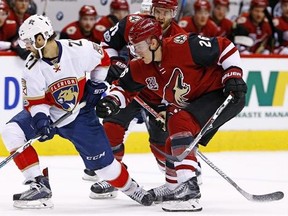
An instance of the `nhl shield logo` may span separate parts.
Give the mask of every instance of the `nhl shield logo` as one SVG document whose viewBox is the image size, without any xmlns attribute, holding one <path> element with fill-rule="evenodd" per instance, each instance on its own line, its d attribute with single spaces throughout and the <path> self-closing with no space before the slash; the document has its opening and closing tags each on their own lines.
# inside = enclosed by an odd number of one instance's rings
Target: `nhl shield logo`
<svg viewBox="0 0 288 216">
<path fill-rule="evenodd" d="M 159 86 L 157 82 L 155 77 L 148 77 L 148 79 L 147 77 L 145 81 L 147 84 L 147 88 L 151 90 L 155 90 L 154 91 L 159 89 Z"/>
</svg>

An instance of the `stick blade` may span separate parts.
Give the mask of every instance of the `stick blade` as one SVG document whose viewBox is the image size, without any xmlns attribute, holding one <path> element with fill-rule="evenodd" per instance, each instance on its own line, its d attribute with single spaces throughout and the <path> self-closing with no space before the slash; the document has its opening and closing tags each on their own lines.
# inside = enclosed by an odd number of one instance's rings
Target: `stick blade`
<svg viewBox="0 0 288 216">
<path fill-rule="evenodd" d="M 273 193 L 261 195 L 253 195 L 249 198 L 246 199 L 248 199 L 252 201 L 259 202 L 268 202 L 275 201 L 283 199 L 284 195 L 284 193 L 280 191 L 278 191 Z"/>
</svg>

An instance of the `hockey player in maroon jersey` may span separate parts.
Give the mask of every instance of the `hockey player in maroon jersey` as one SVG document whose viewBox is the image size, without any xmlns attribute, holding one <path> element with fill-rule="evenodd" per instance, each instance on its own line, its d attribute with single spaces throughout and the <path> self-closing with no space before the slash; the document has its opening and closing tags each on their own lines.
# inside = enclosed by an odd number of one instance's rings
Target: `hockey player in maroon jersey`
<svg viewBox="0 0 288 216">
<path fill-rule="evenodd" d="M 27 140 L 39 138 L 40 142 L 52 139 L 56 133 L 72 142 L 82 159 L 87 169 L 94 170 L 103 179 L 107 180 L 110 184 L 119 189 L 132 199 L 143 205 L 152 205 L 153 197 L 133 180 L 124 166 L 115 159 L 103 127 L 95 113 L 95 107 L 102 94 L 106 91 L 107 87 L 104 81 L 109 70 L 110 58 L 100 45 L 85 39 L 75 40 L 56 40 L 56 35 L 49 19 L 41 15 L 31 15 L 19 28 L 20 44 L 31 52 L 25 63 L 22 80 L 24 104 L 25 109 L 13 117 L 3 128 L 2 137 L 7 150 L 12 153 L 22 146 L 26 146 L 23 152 L 15 157 L 14 161 L 25 177 L 25 185 L 30 186 L 28 190 L 13 196 L 14 206 L 20 208 L 48 208 L 54 206 L 51 202 L 52 192 L 47 175 L 41 173 L 38 156 L 33 146 L 26 144 Z M 61 118 L 84 101 L 86 102 L 84 107 L 74 112 L 66 119 Z M 64 121 L 54 127 L 52 123 L 60 119 Z M 86 80 L 86 73 L 90 73 L 90 79 Z"/>
<path fill-rule="evenodd" d="M 128 15 L 129 15 L 129 6 L 127 1 L 125 0 L 112 0 L 110 6 L 110 14 L 106 16 L 104 16 L 100 19 L 97 22 L 95 26 L 96 30 L 97 30 L 103 33 L 108 29 L 114 26 L 118 22 Z"/>
<path fill-rule="evenodd" d="M 8 19 L 9 12 L 10 10 L 8 6 L 5 2 L 1 1 L 0 2 L 0 51 L 3 50 L 9 50 L 11 47 L 11 43 L 16 36 L 17 38 L 17 26 L 16 21 Z"/>
<path fill-rule="evenodd" d="M 31 14 L 30 14 L 27 12 L 29 7 L 30 1 L 31 0 L 12 0 L 12 4 L 11 2 L 12 8 L 11 13 L 9 15 L 9 19 L 11 20 L 15 20 L 17 24 L 18 29 L 20 26 Z"/>
<path fill-rule="evenodd" d="M 196 0 L 193 6 L 194 6 L 194 10 L 195 12 L 194 16 L 190 16 L 182 17 L 179 22 L 179 26 L 183 28 L 186 32 L 191 32 L 199 34 L 203 36 L 210 37 L 217 36 L 218 34 L 218 28 L 216 24 L 211 20 L 208 18 L 210 17 L 211 5 L 209 1 L 207 0 Z"/>
<path fill-rule="evenodd" d="M 84 38 L 91 41 L 95 42 L 100 43 L 102 38 L 102 32 L 97 30 L 96 30 L 95 26 L 97 14 L 97 12 L 94 6 L 92 5 L 84 5 L 80 8 L 79 13 L 79 20 L 71 23 L 66 26 L 61 30 L 60 35 L 60 39 L 70 39 L 75 40 Z"/>
<path fill-rule="evenodd" d="M 236 20 L 237 26 L 235 30 L 234 29 L 235 35 L 234 43 L 237 44 L 237 47 L 241 54 L 254 54 L 252 53 L 261 54 L 269 54 L 271 51 L 271 46 L 270 42 L 272 34 L 272 30 L 266 17 L 265 16 L 265 11 L 268 5 L 268 0 L 251 0 L 250 6 L 249 13 L 241 16 Z M 246 37 L 252 42 L 246 42 L 247 40 L 239 41 L 237 36 L 241 36 L 241 40 Z"/>
<path fill-rule="evenodd" d="M 282 15 L 283 16 L 274 18 L 273 23 L 275 27 L 278 34 L 278 41 L 276 42 L 276 46 L 274 52 L 275 53 L 277 54 L 288 55 L 288 0 L 280 0 L 281 4 L 281 7 Z"/>
<path fill-rule="evenodd" d="M 97 116 L 104 117 L 114 115 L 127 106 L 142 89 L 148 88 L 168 103 L 167 114 L 167 125 L 169 136 L 166 142 L 166 154 L 178 155 L 184 151 L 208 120 L 229 94 L 233 94 L 234 98 L 215 122 L 214 127 L 205 134 L 198 144 L 206 146 L 221 125 L 237 115 L 244 108 L 247 87 L 242 78 L 242 73 L 240 56 L 238 51 L 231 41 L 224 37 L 210 38 L 191 33 L 181 34 L 164 39 L 162 35 L 162 28 L 156 20 L 148 18 L 139 21 L 130 29 L 129 40 L 139 58 L 132 60 L 115 87 L 111 90 L 109 95 L 100 100 L 96 107 Z M 197 162 L 195 148 L 182 162 L 174 162 L 177 175 L 178 186 L 174 187 L 168 183 L 150 191 L 157 201 L 163 201 L 162 209 L 166 211 L 199 211 L 203 208 L 199 205 L 200 191 L 195 173 Z M 170 171 L 169 167 L 166 167 L 166 173 Z"/>
<path fill-rule="evenodd" d="M 105 118 L 103 121 L 104 127 L 116 158 L 121 162 L 124 155 L 124 137 L 130 123 L 138 113 L 140 115 L 141 106 L 134 99 L 126 108 L 120 111 L 117 115 Z M 178 4 L 176 0 L 152 0 L 152 13 L 160 24 L 163 30 L 163 37 L 168 37 L 180 33 L 186 32 L 176 24 L 173 20 L 173 18 L 176 14 Z M 103 46 L 108 53 L 117 55 L 117 51 L 123 48 L 128 42 L 128 33 L 135 22 L 140 20 L 142 18 L 138 15 L 130 15 L 104 34 L 104 39 Z M 152 145 L 164 151 L 165 142 L 168 136 L 168 132 L 162 130 L 161 124 L 151 116 L 149 118 L 149 138 L 150 146 Z M 164 112 L 166 109 L 166 105 L 162 102 L 162 98 L 157 95 L 152 91 L 146 88 L 138 96 L 158 112 Z M 108 188 L 109 184 L 103 184 L 95 183 L 91 188 L 90 198 L 96 198 L 105 196 L 104 192 L 107 192 L 106 196 L 115 196 L 113 189 Z M 165 157 L 164 157 L 152 148 L 152 151 L 161 170 L 165 170 Z M 165 176 L 171 184 L 177 184 L 175 177 L 176 174 L 171 172 Z M 106 186 L 105 190 L 101 194 L 101 185 Z M 173 169 L 173 163 L 169 166 Z M 119 78 L 119 74 L 115 77 Z"/>
<path fill-rule="evenodd" d="M 214 8 L 213 8 L 211 17 L 214 22 L 218 27 L 219 28 L 218 32 L 218 36 L 226 37 L 230 39 L 231 39 L 231 34 L 232 32 L 233 22 L 225 17 L 229 9 L 229 0 L 214 0 L 213 2 Z"/>
</svg>

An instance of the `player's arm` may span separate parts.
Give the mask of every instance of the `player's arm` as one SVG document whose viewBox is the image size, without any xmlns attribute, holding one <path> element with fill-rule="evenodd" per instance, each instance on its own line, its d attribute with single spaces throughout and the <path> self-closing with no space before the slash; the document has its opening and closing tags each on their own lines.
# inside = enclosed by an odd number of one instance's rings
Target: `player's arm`
<svg viewBox="0 0 288 216">
<path fill-rule="evenodd" d="M 120 110 L 120 108 L 125 108 L 142 89 L 146 87 L 145 83 L 136 82 L 132 72 L 130 66 L 128 66 L 121 76 L 121 78 L 117 81 L 116 85 L 112 88 L 109 95 L 99 101 L 96 108 L 96 112 L 99 117 L 104 118 L 113 115 L 117 114 Z"/>
<path fill-rule="evenodd" d="M 192 57 L 195 63 L 204 67 L 209 67 L 216 63 L 223 68 L 222 83 L 224 87 L 224 94 L 227 95 L 231 92 L 234 94 L 235 101 L 236 101 L 243 97 L 247 91 L 247 87 L 245 83 L 242 78 L 243 73 L 242 69 L 242 65 L 239 52 L 232 42 L 226 38 L 222 37 L 217 37 L 209 38 L 198 35 L 190 35 L 189 40 L 189 44 L 191 52 Z"/>
</svg>

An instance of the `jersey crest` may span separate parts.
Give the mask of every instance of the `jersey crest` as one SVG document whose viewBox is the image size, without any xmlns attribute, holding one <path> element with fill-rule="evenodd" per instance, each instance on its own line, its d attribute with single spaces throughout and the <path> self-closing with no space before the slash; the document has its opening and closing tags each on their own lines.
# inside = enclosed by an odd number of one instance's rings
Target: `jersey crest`
<svg viewBox="0 0 288 216">
<path fill-rule="evenodd" d="M 76 78 L 70 77 L 71 78 L 67 78 L 59 80 L 48 87 L 52 95 L 55 102 L 60 106 L 61 106 L 63 110 L 67 111 L 71 111 L 75 106 L 77 102 L 78 94 L 79 94 L 78 81 Z"/>
<path fill-rule="evenodd" d="M 170 102 L 179 107 L 185 107 L 189 104 L 186 102 L 188 99 L 184 97 L 190 92 L 190 85 L 186 83 L 184 83 L 184 77 L 183 73 L 179 68 L 175 68 L 168 82 L 164 87 L 163 92 L 163 99 Z"/>
<path fill-rule="evenodd" d="M 157 82 L 155 77 L 149 77 L 145 79 L 146 85 L 147 83 L 147 88 L 151 90 L 154 90 L 155 91 L 159 89 L 159 86 Z"/>
<path fill-rule="evenodd" d="M 187 39 L 187 35 L 181 35 L 177 36 L 174 38 L 174 42 L 178 44 L 183 44 Z"/>
</svg>

